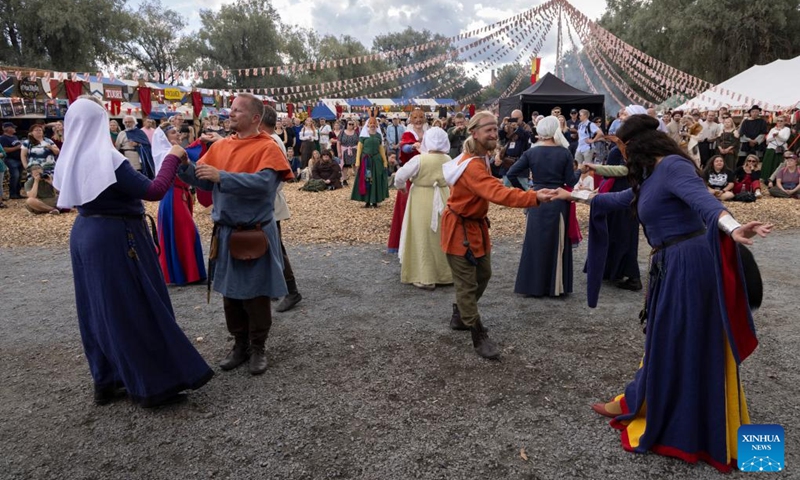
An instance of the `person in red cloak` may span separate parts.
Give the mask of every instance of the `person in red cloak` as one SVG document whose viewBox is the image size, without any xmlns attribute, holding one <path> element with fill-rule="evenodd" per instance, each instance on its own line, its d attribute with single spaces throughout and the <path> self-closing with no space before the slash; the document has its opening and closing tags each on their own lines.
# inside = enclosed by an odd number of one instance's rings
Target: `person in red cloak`
<svg viewBox="0 0 800 480">
<path fill-rule="evenodd" d="M 409 120 L 409 127 L 401 137 L 398 162 L 400 167 L 420 153 L 419 149 L 423 138 L 425 121 L 425 114 L 418 108 L 411 113 Z M 398 190 L 396 198 L 392 221 L 387 247 L 389 253 L 398 253 L 403 220 L 408 196 L 406 193 L 410 187 L 410 182 L 407 182 L 407 187 L 405 191 Z"/>
</svg>

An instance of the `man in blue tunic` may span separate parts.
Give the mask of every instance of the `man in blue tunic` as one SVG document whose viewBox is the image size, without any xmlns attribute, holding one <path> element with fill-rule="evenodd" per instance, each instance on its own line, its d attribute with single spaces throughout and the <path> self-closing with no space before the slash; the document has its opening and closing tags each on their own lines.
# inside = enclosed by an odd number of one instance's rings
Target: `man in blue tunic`
<svg viewBox="0 0 800 480">
<path fill-rule="evenodd" d="M 271 325 L 271 298 L 284 296 L 288 293 L 283 274 L 283 263 L 278 232 L 273 216 L 276 192 L 280 183 L 293 177 L 290 167 L 281 149 L 270 135 L 258 130 L 264 111 L 262 102 L 251 94 L 238 94 L 231 107 L 230 122 L 234 135 L 217 139 L 214 134 L 206 134 L 203 138 L 214 143 L 196 166 L 186 161 L 179 169 L 179 176 L 182 180 L 199 188 L 211 191 L 213 200 L 212 219 L 215 225 L 210 255 L 215 261 L 213 276 L 214 290 L 222 294 L 227 327 L 236 340 L 233 348 L 219 366 L 224 370 L 231 370 L 249 360 L 249 372 L 254 375 L 263 373 L 267 366 L 265 344 Z"/>
</svg>

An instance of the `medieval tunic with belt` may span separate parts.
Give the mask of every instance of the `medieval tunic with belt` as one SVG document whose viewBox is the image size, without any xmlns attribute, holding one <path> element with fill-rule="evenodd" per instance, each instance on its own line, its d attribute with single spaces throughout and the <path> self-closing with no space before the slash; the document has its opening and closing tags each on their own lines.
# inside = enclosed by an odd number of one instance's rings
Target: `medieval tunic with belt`
<svg viewBox="0 0 800 480">
<path fill-rule="evenodd" d="M 278 187 L 283 180 L 292 178 L 291 169 L 281 149 L 270 135 L 262 132 L 253 137 L 241 138 L 235 135 L 215 142 L 198 164 L 208 164 L 220 170 L 220 181 L 216 183 L 196 178 L 194 164 L 182 165 L 179 170 L 179 177 L 187 183 L 212 192 L 213 203 L 212 218 L 217 228 L 218 240 L 218 254 L 213 275 L 214 290 L 228 298 L 243 300 L 262 296 L 271 297 L 280 297 L 288 294 L 283 274 L 283 263 L 278 232 L 273 216 L 274 204 Z M 266 255 L 254 260 L 236 260 L 229 255 L 228 246 L 230 235 L 237 227 L 252 228 L 258 225 L 268 238 L 269 247 Z"/>
</svg>

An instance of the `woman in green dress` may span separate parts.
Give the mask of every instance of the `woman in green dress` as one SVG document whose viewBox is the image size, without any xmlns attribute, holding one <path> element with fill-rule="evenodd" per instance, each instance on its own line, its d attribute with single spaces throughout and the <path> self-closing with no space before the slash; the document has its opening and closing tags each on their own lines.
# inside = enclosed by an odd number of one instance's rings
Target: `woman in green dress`
<svg viewBox="0 0 800 480">
<path fill-rule="evenodd" d="M 378 124 L 376 118 L 372 117 L 367 121 L 366 132 L 362 131 L 357 148 L 355 168 L 356 174 L 351 199 L 353 200 L 365 202 L 364 208 L 377 208 L 378 204 L 389 197 L 387 169 L 388 163 L 381 135 L 378 131 Z"/>
</svg>

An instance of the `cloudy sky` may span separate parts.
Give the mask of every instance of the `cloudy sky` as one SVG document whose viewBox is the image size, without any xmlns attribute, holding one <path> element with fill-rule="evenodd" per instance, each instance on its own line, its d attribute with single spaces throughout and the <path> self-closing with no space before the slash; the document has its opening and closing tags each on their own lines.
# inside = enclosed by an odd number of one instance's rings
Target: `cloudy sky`
<svg viewBox="0 0 800 480">
<path fill-rule="evenodd" d="M 546 0 L 534 0 L 518 6 L 510 6 L 513 2 L 501 2 L 485 0 L 416 0 L 412 1 L 392 0 L 272 0 L 273 5 L 280 14 L 283 22 L 314 29 L 321 34 L 350 35 L 356 38 L 369 48 L 375 35 L 404 30 L 408 26 L 418 29 L 425 29 L 447 36 L 451 36 L 500 21 L 544 2 Z M 196 30 L 200 26 L 198 9 L 203 8 L 217 10 L 221 4 L 233 3 L 233 0 L 173 0 L 165 3 L 189 19 L 189 30 Z M 606 9 L 606 0 L 571 0 L 572 5 L 592 19 L 598 19 Z M 552 28 L 540 54 L 543 58 L 543 71 L 551 71 L 555 63 L 556 39 L 556 28 Z M 489 74 L 487 72 L 480 80 L 484 83 L 488 83 Z M 569 42 L 565 32 L 564 37 L 565 46 L 569 48 Z M 140 1 L 132 0 L 133 7 Z M 514 57 L 509 55 L 506 59 L 510 60 Z"/>
</svg>

